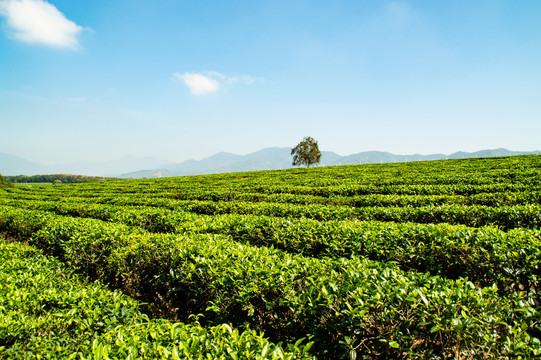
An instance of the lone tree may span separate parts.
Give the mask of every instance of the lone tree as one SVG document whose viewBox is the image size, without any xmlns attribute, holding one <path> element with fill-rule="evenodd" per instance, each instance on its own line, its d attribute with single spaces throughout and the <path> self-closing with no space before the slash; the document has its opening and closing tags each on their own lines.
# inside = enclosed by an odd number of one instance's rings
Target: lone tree
<svg viewBox="0 0 541 360">
<path fill-rule="evenodd" d="M 293 166 L 302 165 L 306 165 L 308 169 L 312 164 L 318 164 L 320 161 L 321 153 L 318 147 L 318 143 L 311 137 L 306 137 L 290 151 L 293 156 Z"/>
</svg>

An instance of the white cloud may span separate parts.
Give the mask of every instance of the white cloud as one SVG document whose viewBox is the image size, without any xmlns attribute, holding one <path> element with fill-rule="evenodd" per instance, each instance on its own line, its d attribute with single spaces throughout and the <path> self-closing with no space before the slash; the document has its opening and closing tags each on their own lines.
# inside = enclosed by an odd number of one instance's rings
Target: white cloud
<svg viewBox="0 0 541 360">
<path fill-rule="evenodd" d="M 6 18 L 6 24 L 11 36 L 18 40 L 29 43 L 38 43 L 56 47 L 76 49 L 79 44 L 77 37 L 82 30 L 82 27 L 67 19 L 54 5 L 42 0 L 0 0 L 0 15 Z"/>
<path fill-rule="evenodd" d="M 210 77 L 218 78 L 224 80 L 228 78 L 223 74 L 215 71 L 214 71 L 206 71 L 203 73 Z"/>
<path fill-rule="evenodd" d="M 221 73 L 214 71 L 206 71 L 200 74 L 192 72 L 187 72 L 183 74 L 178 73 L 174 73 L 173 76 L 178 79 L 183 81 L 190 88 L 190 92 L 195 95 L 205 95 L 216 92 L 225 85 L 239 83 L 249 85 L 263 81 L 263 79 L 248 75 L 244 75 L 229 77 Z"/>
<path fill-rule="evenodd" d="M 173 76 L 179 79 L 184 81 L 186 85 L 190 88 L 190 92 L 195 95 L 205 95 L 216 92 L 220 87 L 219 81 L 208 76 L 196 73 L 187 73 L 182 74 L 174 73 Z"/>
</svg>

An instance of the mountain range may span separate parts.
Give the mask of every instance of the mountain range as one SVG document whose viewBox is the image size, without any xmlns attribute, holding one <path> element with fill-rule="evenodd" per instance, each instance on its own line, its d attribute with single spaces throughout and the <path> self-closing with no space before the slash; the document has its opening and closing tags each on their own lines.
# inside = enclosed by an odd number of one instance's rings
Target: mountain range
<svg viewBox="0 0 541 360">
<path fill-rule="evenodd" d="M 85 161 L 56 165 L 45 165 L 30 161 L 21 157 L 0 153 L 0 174 L 7 175 L 64 174 L 73 174 L 95 176 L 105 176 L 127 178 L 149 178 L 246 171 L 287 169 L 292 167 L 291 163 L 292 159 L 289 148 L 271 147 L 246 155 L 240 155 L 222 152 L 201 160 L 190 160 L 178 163 L 173 163 L 155 158 L 139 158 L 132 156 L 105 162 L 93 162 Z M 328 151 L 322 151 L 321 166 L 419 161 L 481 157 L 510 156 L 516 155 L 539 154 L 540 151 L 514 151 L 501 148 L 492 150 L 483 150 L 475 152 L 457 152 L 452 154 L 408 155 L 398 155 L 387 152 L 370 151 L 344 156 Z"/>
<path fill-rule="evenodd" d="M 83 161 L 52 165 L 46 165 L 31 161 L 18 156 L 0 153 L 0 174 L 5 175 L 26 175 L 49 174 L 72 174 L 92 176 L 100 176 L 117 177 L 124 173 L 128 173 L 142 169 L 155 168 L 163 166 L 167 161 L 154 158 L 139 158 L 134 156 L 130 156 L 114 160 L 101 162 Z"/>
<path fill-rule="evenodd" d="M 160 168 L 149 170 L 143 170 L 135 172 L 122 174 L 122 178 L 147 178 L 192 175 L 246 171 L 288 169 L 292 167 L 291 163 L 292 159 L 289 148 L 274 147 L 265 149 L 246 155 L 239 155 L 222 152 L 201 160 L 189 160 L 184 162 L 167 164 Z M 419 154 L 407 155 L 398 155 L 387 152 L 373 151 L 363 152 L 346 156 L 342 156 L 330 151 L 322 151 L 320 166 L 347 165 L 377 163 L 383 163 L 453 159 L 480 157 L 489 157 L 538 154 L 540 151 L 526 152 L 509 150 L 501 148 L 492 150 L 483 150 L 475 152 L 458 152 L 451 154 L 437 154 L 423 155 Z"/>
</svg>

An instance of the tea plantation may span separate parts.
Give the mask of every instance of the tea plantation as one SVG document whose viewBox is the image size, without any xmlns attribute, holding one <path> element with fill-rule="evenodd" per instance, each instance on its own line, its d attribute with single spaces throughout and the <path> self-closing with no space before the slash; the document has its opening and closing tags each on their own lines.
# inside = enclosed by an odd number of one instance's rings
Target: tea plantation
<svg viewBox="0 0 541 360">
<path fill-rule="evenodd" d="M 541 156 L 516 157 L 310 168 L 144 180 L 134 180 L 0 189 L 0 330 L 0 358 L 142 359 L 528 359 L 541 358 Z"/>
</svg>

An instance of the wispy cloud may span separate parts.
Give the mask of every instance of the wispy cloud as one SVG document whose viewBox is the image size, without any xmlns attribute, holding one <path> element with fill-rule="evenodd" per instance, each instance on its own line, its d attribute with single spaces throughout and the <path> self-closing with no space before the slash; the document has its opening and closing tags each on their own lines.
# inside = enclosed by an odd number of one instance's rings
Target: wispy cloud
<svg viewBox="0 0 541 360">
<path fill-rule="evenodd" d="M 263 82 L 262 78 L 247 75 L 231 76 L 227 76 L 221 73 L 214 71 L 206 71 L 201 73 L 190 72 L 182 73 L 174 73 L 173 77 L 182 81 L 190 88 L 190 92 L 195 95 L 205 95 L 217 92 L 218 90 L 226 85 L 239 83 L 249 85 L 259 82 Z"/>
<path fill-rule="evenodd" d="M 226 79 L 226 83 L 231 84 L 240 83 L 244 84 L 249 85 L 260 82 L 263 82 L 263 78 L 251 76 L 249 75 L 242 75 L 238 76 L 235 76 L 227 78 Z"/>
<path fill-rule="evenodd" d="M 0 0 L 0 15 L 5 17 L 8 31 L 11 36 L 18 40 L 29 43 L 36 43 L 63 48 L 75 49 L 79 47 L 78 35 L 80 34 L 83 28 L 67 18 L 53 5 L 43 0 Z"/>
</svg>

